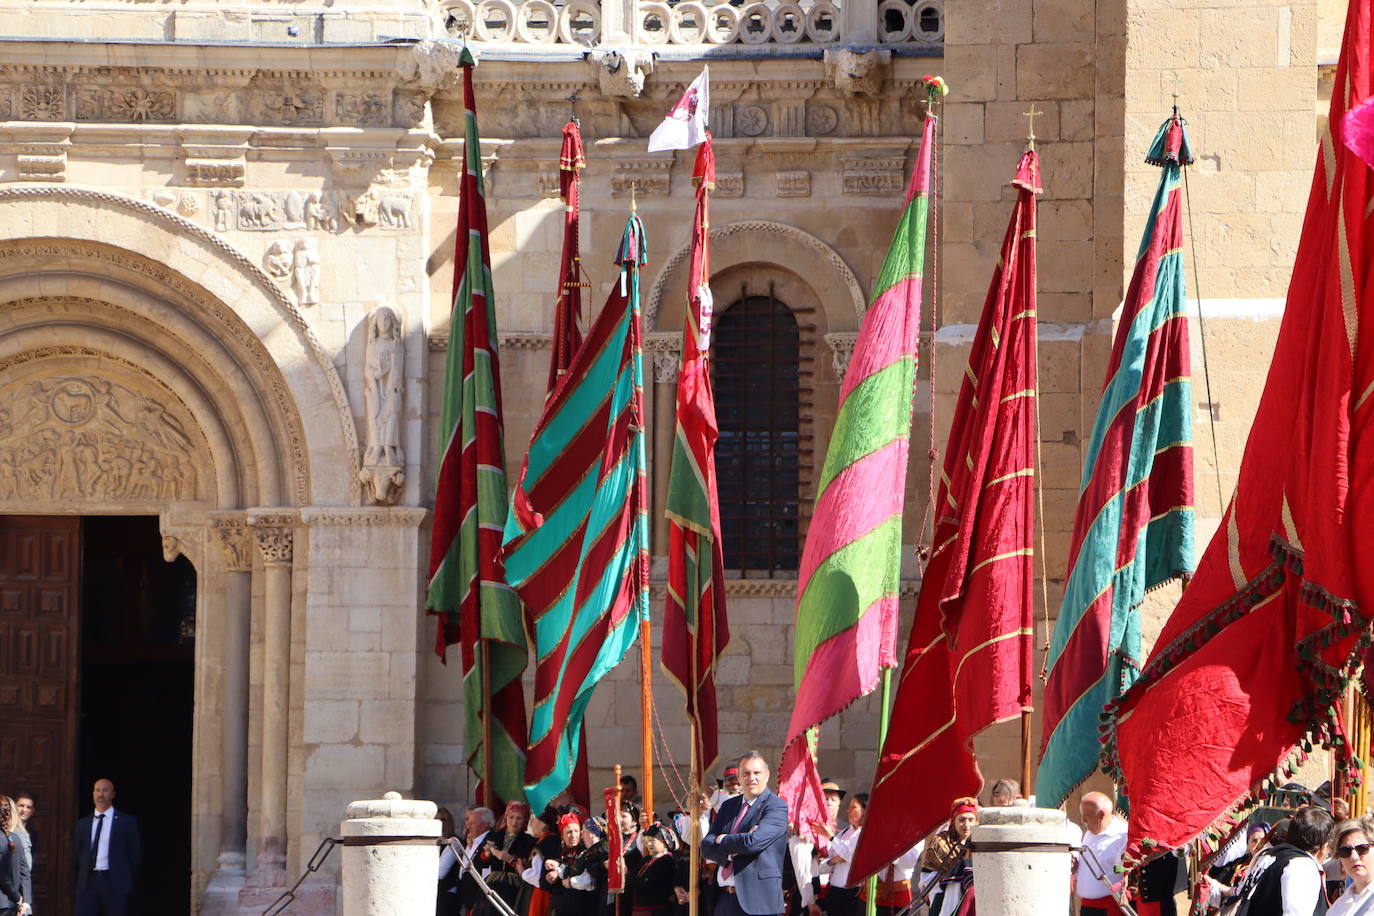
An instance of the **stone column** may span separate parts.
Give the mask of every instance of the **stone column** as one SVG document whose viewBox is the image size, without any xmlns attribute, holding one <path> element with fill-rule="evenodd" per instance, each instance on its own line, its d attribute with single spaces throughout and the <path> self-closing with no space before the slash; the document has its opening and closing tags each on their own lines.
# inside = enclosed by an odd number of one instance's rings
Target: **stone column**
<svg viewBox="0 0 1374 916">
<path fill-rule="evenodd" d="M 342 864 L 343 916 L 433 916 L 436 909 L 435 886 L 438 868 L 440 823 L 435 819 L 437 808 L 434 802 L 402 799 L 399 793 L 392 791 L 377 800 L 356 801 L 348 805 L 341 832 L 343 837 Z"/>
<path fill-rule="evenodd" d="M 264 597 L 261 816 L 258 867 L 263 884 L 277 875 L 285 883 L 287 833 L 287 789 L 289 734 L 289 702 L 293 537 L 294 518 L 263 516 L 252 519 L 256 543 L 264 565 Z"/>
<path fill-rule="evenodd" d="M 680 356 L 676 335 L 668 336 L 653 335 L 648 342 L 654 368 L 654 395 L 651 467 L 652 495 L 652 554 L 665 557 L 667 553 L 668 525 L 664 513 L 673 450 L 676 421 L 676 398 Z"/>
<path fill-rule="evenodd" d="M 251 590 L 252 546 L 246 520 L 242 518 L 216 518 L 213 523 L 223 551 L 225 589 L 224 593 L 222 642 L 221 755 L 221 829 L 218 871 L 225 876 L 243 876 L 246 867 L 248 739 L 248 662 L 251 609 Z"/>
<path fill-rule="evenodd" d="M 1023 807 L 983 808 L 972 836 L 974 882 L 977 892 L 979 910 L 1004 916 L 1041 916 L 1046 913 L 1070 913 L 1070 849 L 1074 838 L 1065 813 L 1058 810 Z"/>
</svg>

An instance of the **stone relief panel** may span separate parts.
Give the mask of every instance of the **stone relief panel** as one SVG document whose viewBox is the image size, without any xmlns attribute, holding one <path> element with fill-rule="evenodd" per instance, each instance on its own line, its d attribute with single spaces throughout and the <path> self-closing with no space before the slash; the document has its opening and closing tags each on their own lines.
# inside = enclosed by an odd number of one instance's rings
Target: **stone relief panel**
<svg viewBox="0 0 1374 916">
<path fill-rule="evenodd" d="M 199 498 L 203 490 L 201 469 L 208 467 L 207 450 L 188 409 L 169 392 L 140 390 L 98 374 L 81 374 L 80 370 L 41 369 L 0 386 L 0 456 L 0 500 L 53 503 L 81 500 L 148 503 Z"/>
<path fill-rule="evenodd" d="M 75 101 L 75 119 L 81 121 L 152 122 L 171 122 L 177 119 L 176 95 L 173 91 L 140 87 L 107 88 L 79 88 L 73 93 Z"/>
</svg>

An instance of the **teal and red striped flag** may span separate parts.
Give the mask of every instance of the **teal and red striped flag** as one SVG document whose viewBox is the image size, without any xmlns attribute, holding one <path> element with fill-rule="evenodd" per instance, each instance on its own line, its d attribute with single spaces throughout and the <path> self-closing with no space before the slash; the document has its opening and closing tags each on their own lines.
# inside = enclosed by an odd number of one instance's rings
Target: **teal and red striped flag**
<svg viewBox="0 0 1374 916">
<path fill-rule="evenodd" d="M 1041 758 L 1036 785 L 1037 803 L 1054 808 L 1095 771 L 1100 752 L 1100 718 L 1105 707 L 1135 681 L 1143 661 L 1139 609 L 1148 590 L 1190 573 L 1194 562 L 1194 527 L 1190 361 L 1180 202 L 1181 166 L 1192 162 L 1185 129 L 1176 115 L 1160 128 L 1146 161 L 1163 168 L 1123 307 L 1097 417 L 1086 450 L 1062 604 L 1048 652 Z"/>
<path fill-rule="evenodd" d="M 631 214 L 615 258 L 622 270 L 605 305 L 551 396 L 534 431 L 505 526 L 503 553 L 507 580 L 525 602 L 531 621 L 537 661 L 525 783 L 527 801 L 538 811 L 570 784 L 587 703 L 597 682 L 620 662 L 648 620 L 648 547 L 639 272 L 646 259 L 641 220 Z"/>
<path fill-rule="evenodd" d="M 693 173 L 697 189 L 689 277 L 688 306 L 682 343 L 682 361 L 678 379 L 676 428 L 666 507 L 669 524 L 668 577 L 661 658 L 664 670 L 684 692 L 692 739 L 692 778 L 700 781 L 718 757 L 717 700 L 715 682 L 716 664 L 729 641 L 714 450 L 718 434 L 708 360 L 713 302 L 709 285 L 709 192 L 715 181 L 715 161 L 709 133 L 699 148 Z"/>
<path fill-rule="evenodd" d="M 521 677 L 528 661 L 520 601 L 506 584 L 500 558 L 502 528 L 508 510 L 495 310 L 488 245 L 488 230 L 472 78 L 474 62 L 466 48 L 462 55 L 466 126 L 459 223 L 456 236 L 455 273 L 431 548 L 427 609 L 441 617 L 435 648 L 442 659 L 448 646 L 459 642 L 464 684 L 464 730 L 469 766 L 502 800 L 522 800 L 526 719 Z M 487 731 L 492 744 L 484 747 Z"/>
<path fill-rule="evenodd" d="M 827 819 L 815 754 L 815 730 L 821 723 L 878 686 L 883 668 L 894 668 L 904 501 L 916 373 L 932 150 L 936 117 L 926 115 L 921 146 L 906 194 L 904 209 L 874 289 L 841 390 L 838 413 L 818 487 L 799 572 L 794 659 L 795 704 L 790 721 L 780 775 L 780 794 L 787 800 L 791 818 L 803 836 L 812 837 L 813 824 Z"/>
<path fill-rule="evenodd" d="M 952 422 L 934 512 L 933 551 L 924 573 L 889 728 L 878 758 L 867 819 L 849 870 L 851 883 L 875 873 L 949 818 L 950 800 L 979 794 L 983 781 L 972 745 L 977 733 L 1030 710 L 1032 682 L 1033 559 L 1036 377 L 1035 197 L 1040 191 L 1038 156 L 1030 149 L 1021 158 L 1012 183 L 1018 193 L 972 345 Z"/>
</svg>

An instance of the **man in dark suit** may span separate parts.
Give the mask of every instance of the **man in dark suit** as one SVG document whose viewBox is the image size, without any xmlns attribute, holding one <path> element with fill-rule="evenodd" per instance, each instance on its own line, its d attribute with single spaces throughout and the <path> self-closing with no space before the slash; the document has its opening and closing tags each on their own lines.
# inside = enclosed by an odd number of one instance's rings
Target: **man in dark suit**
<svg viewBox="0 0 1374 916">
<path fill-rule="evenodd" d="M 716 877 L 721 890 L 715 909 L 715 916 L 778 916 L 784 912 L 783 887 L 783 870 L 787 847 L 788 808 L 785 802 L 768 788 L 769 769 L 760 752 L 750 750 L 738 761 L 742 793 L 723 802 L 712 821 L 708 835 L 702 840 L 701 851 L 706 858 L 719 864 Z"/>
<path fill-rule="evenodd" d="M 94 814 L 79 820 L 74 838 L 76 870 L 76 916 L 125 916 L 127 898 L 133 887 L 133 877 L 141 858 L 141 843 L 136 819 L 131 815 L 116 811 L 113 806 L 115 794 L 113 783 L 107 779 L 98 779 L 93 788 Z"/>
</svg>

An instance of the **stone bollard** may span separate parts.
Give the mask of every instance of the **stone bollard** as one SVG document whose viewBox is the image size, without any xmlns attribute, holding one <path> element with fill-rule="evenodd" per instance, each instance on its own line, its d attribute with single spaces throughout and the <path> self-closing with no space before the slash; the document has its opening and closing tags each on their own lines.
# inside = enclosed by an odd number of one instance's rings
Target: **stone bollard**
<svg viewBox="0 0 1374 916">
<path fill-rule="evenodd" d="M 342 828 L 343 845 L 342 854 L 343 916 L 435 916 L 440 824 L 435 818 L 437 807 L 433 802 L 403 799 L 397 792 L 387 792 L 382 799 L 357 801 L 348 805 Z"/>
<path fill-rule="evenodd" d="M 1068 823 L 1066 814 L 1060 810 L 1023 807 L 991 807 L 981 809 L 979 823 L 972 833 L 974 883 L 978 911 L 1003 916 L 1042 916 L 1070 913 L 1071 846 L 1077 841 L 1077 834 Z"/>
</svg>

